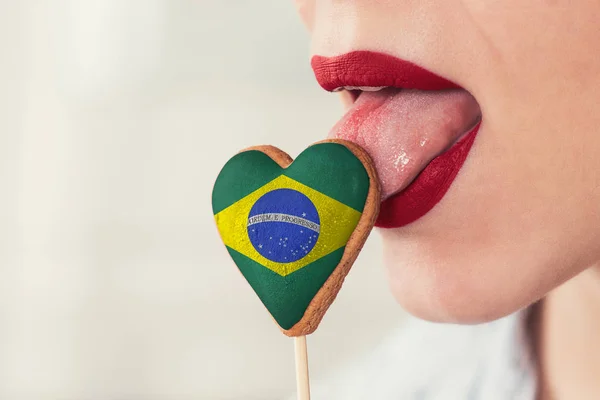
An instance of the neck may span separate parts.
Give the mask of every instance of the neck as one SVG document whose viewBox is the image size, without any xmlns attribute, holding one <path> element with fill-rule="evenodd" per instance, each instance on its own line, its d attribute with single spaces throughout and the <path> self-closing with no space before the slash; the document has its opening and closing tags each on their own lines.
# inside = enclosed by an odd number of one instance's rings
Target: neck
<svg viewBox="0 0 600 400">
<path fill-rule="evenodd" d="M 540 391 L 542 400 L 552 400 L 575 399 L 582 400 L 600 399 L 600 381 L 598 373 L 600 366 L 600 267 L 594 267 L 585 271 L 549 294 L 544 301 L 540 317 L 538 349 L 540 368 Z"/>
</svg>

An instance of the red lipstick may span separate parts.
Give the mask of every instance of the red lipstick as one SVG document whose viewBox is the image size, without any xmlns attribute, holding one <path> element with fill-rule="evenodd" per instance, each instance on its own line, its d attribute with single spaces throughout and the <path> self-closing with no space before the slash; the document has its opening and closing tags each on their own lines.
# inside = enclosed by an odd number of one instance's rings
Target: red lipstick
<svg viewBox="0 0 600 400">
<path fill-rule="evenodd" d="M 386 54 L 367 51 L 357 51 L 333 57 L 314 56 L 310 62 L 318 82 L 325 90 L 330 91 L 346 86 L 353 86 L 357 87 L 364 86 L 377 87 L 381 86 L 408 89 L 428 90 L 432 91 L 459 88 L 456 84 L 429 71 L 415 64 Z"/>
</svg>

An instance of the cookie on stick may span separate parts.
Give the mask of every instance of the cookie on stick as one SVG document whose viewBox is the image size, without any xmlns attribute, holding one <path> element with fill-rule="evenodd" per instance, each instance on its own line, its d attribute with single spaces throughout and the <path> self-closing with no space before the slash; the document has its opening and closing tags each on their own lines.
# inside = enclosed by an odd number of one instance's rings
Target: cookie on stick
<svg viewBox="0 0 600 400">
<path fill-rule="evenodd" d="M 370 233 L 379 211 L 380 187 L 371 159 L 365 151 L 357 145 L 344 140 L 328 140 L 311 145 L 294 160 L 286 153 L 272 146 L 257 146 L 242 151 L 229 160 L 218 175 L 212 194 L 212 206 L 217 227 L 228 252 L 240 271 L 284 334 L 296 338 L 296 353 L 299 399 L 309 399 L 305 336 L 314 332 L 339 291 L 345 278 Z"/>
</svg>

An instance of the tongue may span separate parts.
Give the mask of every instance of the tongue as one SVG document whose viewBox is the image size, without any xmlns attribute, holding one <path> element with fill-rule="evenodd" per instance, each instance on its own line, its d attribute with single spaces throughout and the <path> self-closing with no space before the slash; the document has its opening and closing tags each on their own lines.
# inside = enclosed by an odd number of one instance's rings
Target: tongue
<svg viewBox="0 0 600 400">
<path fill-rule="evenodd" d="M 464 90 L 432 91 L 404 90 L 388 88 L 377 92 L 362 92 L 352 107 L 330 132 L 329 137 L 345 139 L 361 145 L 372 157 L 382 185 L 382 195 L 384 199 L 403 190 L 427 165 L 432 159 L 449 148 L 470 130 L 478 121 L 480 117 L 479 105 L 471 95 Z"/>
</svg>

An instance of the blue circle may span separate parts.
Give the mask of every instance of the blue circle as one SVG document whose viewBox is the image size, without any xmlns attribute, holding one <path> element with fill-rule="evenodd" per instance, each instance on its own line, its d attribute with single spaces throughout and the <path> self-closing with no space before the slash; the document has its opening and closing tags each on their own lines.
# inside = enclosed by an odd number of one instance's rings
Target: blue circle
<svg viewBox="0 0 600 400">
<path fill-rule="evenodd" d="M 269 260 L 280 263 L 288 263 L 300 260 L 312 251 L 318 239 L 320 230 L 320 220 L 318 212 L 315 206 L 309 198 L 301 192 L 291 189 L 276 189 L 265 194 L 257 200 L 251 209 L 248 218 L 247 232 L 250 240 L 256 251 Z"/>
</svg>

